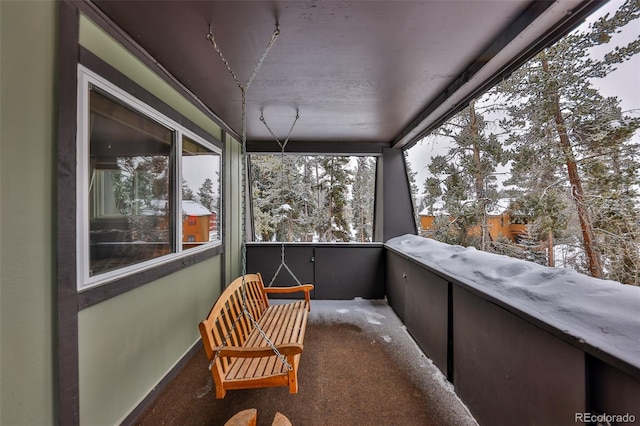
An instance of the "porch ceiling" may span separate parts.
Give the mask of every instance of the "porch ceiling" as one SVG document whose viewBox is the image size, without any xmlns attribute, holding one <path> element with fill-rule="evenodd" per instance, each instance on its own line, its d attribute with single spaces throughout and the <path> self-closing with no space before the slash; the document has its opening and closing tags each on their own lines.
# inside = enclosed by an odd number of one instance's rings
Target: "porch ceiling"
<svg viewBox="0 0 640 426">
<path fill-rule="evenodd" d="M 291 138 L 292 146 L 298 144 L 311 151 L 350 151 L 355 146 L 401 147 L 410 144 L 484 87 L 580 20 L 601 2 L 572 0 L 534 2 L 526 0 L 389 1 L 129 1 L 96 0 L 92 2 L 174 76 L 237 134 L 241 134 L 241 93 L 206 37 L 210 24 L 217 42 L 240 80 L 246 82 L 278 23 L 281 34 L 248 91 L 247 110 L 248 138 L 255 150 L 261 142 L 273 140 L 260 119 L 261 111 L 276 135 L 284 139 L 298 110 L 300 117 Z"/>
</svg>

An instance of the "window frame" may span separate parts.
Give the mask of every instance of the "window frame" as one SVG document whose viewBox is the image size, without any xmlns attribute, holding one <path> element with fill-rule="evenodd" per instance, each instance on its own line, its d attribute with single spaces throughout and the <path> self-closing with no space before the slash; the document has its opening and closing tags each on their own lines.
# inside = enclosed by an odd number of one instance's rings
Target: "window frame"
<svg viewBox="0 0 640 426">
<path fill-rule="evenodd" d="M 83 65 L 78 64 L 77 75 L 77 121 L 76 144 L 76 254 L 76 291 L 82 291 L 113 282 L 125 277 L 186 257 L 220 246 L 223 242 L 220 233 L 218 239 L 195 247 L 183 248 L 182 193 L 182 145 L 183 137 L 187 137 L 207 150 L 218 156 L 218 171 L 222 177 L 223 160 L 222 149 L 202 137 L 182 124 L 164 114 Z M 173 132 L 173 138 L 169 163 L 169 171 L 174 177 L 170 183 L 169 196 L 174 206 L 169 231 L 173 237 L 171 243 L 172 252 L 161 256 L 91 276 L 90 271 L 89 230 L 90 210 L 89 177 L 90 165 L 88 161 L 91 141 L 89 135 L 90 111 L 90 93 L 92 86 L 112 97 L 116 101 L 144 116 L 160 124 Z M 223 183 L 219 179 L 217 188 L 220 199 L 223 199 Z M 222 211 L 217 211 L 218 223 L 223 227 Z"/>
</svg>

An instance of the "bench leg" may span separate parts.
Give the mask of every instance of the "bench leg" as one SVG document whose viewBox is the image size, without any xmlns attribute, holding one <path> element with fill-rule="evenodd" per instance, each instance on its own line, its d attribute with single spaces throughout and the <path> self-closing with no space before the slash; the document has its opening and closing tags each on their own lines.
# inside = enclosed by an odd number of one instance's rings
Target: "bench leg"
<svg viewBox="0 0 640 426">
<path fill-rule="evenodd" d="M 288 376 L 289 388 L 290 394 L 297 394 L 298 392 L 298 383 L 297 379 L 296 368 L 294 367 L 290 372 L 289 370 Z"/>
<path fill-rule="evenodd" d="M 222 399 L 224 398 L 226 394 L 226 390 L 224 388 L 216 386 L 216 398 L 218 399 Z"/>
</svg>

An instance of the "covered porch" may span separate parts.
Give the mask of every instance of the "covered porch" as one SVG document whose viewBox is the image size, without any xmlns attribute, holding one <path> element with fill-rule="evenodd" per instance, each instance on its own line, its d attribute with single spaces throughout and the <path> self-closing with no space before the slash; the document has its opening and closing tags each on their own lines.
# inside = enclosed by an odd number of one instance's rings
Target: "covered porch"
<svg viewBox="0 0 640 426">
<path fill-rule="evenodd" d="M 300 370 L 299 394 L 290 396 L 286 387 L 230 391 L 225 398 L 216 401 L 202 345 L 197 343 L 184 361 L 124 423 L 153 424 L 162 419 L 170 424 L 206 424 L 210 421 L 222 422 L 245 408 L 258 408 L 260 424 L 269 424 L 278 410 L 297 424 L 564 424 L 571 424 L 593 413 L 638 416 L 636 405 L 640 392 L 637 338 L 640 320 L 635 313 L 639 299 L 635 288 L 584 276 L 573 271 L 544 267 L 533 263 L 449 245 L 409 234 L 391 239 L 385 244 L 289 244 L 285 246 L 292 270 L 315 280 L 316 286 Z M 265 271 L 267 278 L 276 271 L 279 245 L 252 244 L 248 246 L 248 267 Z M 278 277 L 275 285 L 286 285 L 287 277 Z"/>
<path fill-rule="evenodd" d="M 369 424 L 574 424 L 585 420 L 576 414 L 629 414 L 640 420 L 640 325 L 638 292 L 599 280 L 588 281 L 559 269 L 531 270 L 526 262 L 504 263 L 501 255 L 481 259 L 457 247 L 451 253 L 418 237 L 403 152 L 537 52 L 579 24 L 604 2 L 571 0 L 545 1 L 144 1 L 0 1 L 2 46 L 1 267 L 0 423 L 37 425 L 190 424 L 221 424 L 241 408 L 259 408 L 260 421 L 268 423 L 277 409 L 297 424 L 342 424 L 344 419 Z M 280 152 L 260 121 L 263 112 L 277 135 L 286 134 L 296 113 L 302 118 L 287 149 L 291 153 L 372 156 L 376 158 L 373 237 L 370 243 L 286 243 L 288 264 L 304 282 L 313 282 L 312 318 L 301 364 L 300 395 L 288 395 L 286 388 L 230 392 L 225 400 L 214 400 L 197 327 L 226 285 L 245 270 L 271 276 L 278 265 L 280 245 L 251 241 L 250 200 L 246 197 L 244 155 Z M 126 241 L 107 241 L 128 263 L 107 271 L 91 270 L 90 211 L 102 207 L 88 198 L 97 157 L 88 147 L 93 124 L 88 92 L 95 88 L 120 109 L 148 119 L 133 132 L 139 140 L 113 138 L 123 146 L 136 145 L 132 156 L 162 155 L 167 172 L 160 173 L 167 203 L 161 249 L 135 258 L 120 249 L 136 245 L 139 237 L 128 231 Z M 209 176 L 219 180 L 219 208 L 205 244 L 182 240 L 181 158 L 206 152 L 220 166 Z M 206 36 L 213 32 L 241 81 L 246 82 L 276 26 L 282 33 L 252 85 L 247 101 L 247 134 L 243 141 L 241 92 Z M 113 117 L 130 136 L 133 120 Z M 160 127 L 166 138 L 148 130 Z M 107 137 L 101 148 L 112 150 Z"/>
</svg>

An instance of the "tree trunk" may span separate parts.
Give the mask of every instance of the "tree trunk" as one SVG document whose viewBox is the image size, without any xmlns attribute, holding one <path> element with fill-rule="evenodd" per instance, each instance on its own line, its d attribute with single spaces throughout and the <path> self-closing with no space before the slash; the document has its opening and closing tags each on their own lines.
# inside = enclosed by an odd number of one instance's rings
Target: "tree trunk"
<svg viewBox="0 0 640 426">
<path fill-rule="evenodd" d="M 333 164 L 330 164 L 331 170 L 329 174 L 329 183 L 327 212 L 328 216 L 328 220 L 327 241 L 332 241 L 333 237 L 332 232 L 333 228 L 332 224 L 333 212 L 333 197 L 334 175 Z"/>
<path fill-rule="evenodd" d="M 473 173 L 474 177 L 476 197 L 477 201 L 481 204 L 482 212 L 481 237 L 481 247 L 483 251 L 486 251 L 487 238 L 487 213 L 486 208 L 487 202 L 484 190 L 484 179 L 481 172 L 481 162 L 479 142 L 479 126 L 475 110 L 475 100 L 471 100 L 469 104 L 470 124 L 470 131 L 472 144 L 474 164 L 476 168 Z"/>
<path fill-rule="evenodd" d="M 571 188 L 572 197 L 576 206 L 581 228 L 585 253 L 588 260 L 588 265 L 591 276 L 598 278 L 602 278 L 602 268 L 600 260 L 596 250 L 591 218 L 585 204 L 583 188 L 577 165 L 567 131 L 565 122 L 560 107 L 559 93 L 557 87 L 554 87 L 552 92 L 555 124 L 560 140 L 560 145 L 564 154 Z M 543 70 L 549 75 L 548 61 L 543 51 L 541 58 Z"/>
<path fill-rule="evenodd" d="M 555 265 L 555 259 L 553 237 L 553 232 L 549 230 L 547 238 L 548 260 L 548 266 L 550 267 L 554 267 Z"/>
</svg>

